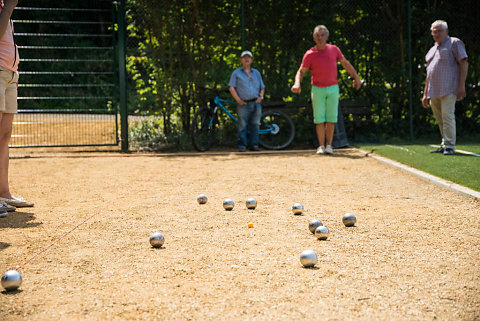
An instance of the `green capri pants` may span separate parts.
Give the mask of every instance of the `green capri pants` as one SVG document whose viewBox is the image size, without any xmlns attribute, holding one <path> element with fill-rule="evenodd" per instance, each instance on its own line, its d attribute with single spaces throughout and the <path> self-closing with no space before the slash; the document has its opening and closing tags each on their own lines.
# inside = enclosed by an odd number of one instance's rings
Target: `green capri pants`
<svg viewBox="0 0 480 321">
<path fill-rule="evenodd" d="M 319 87 L 312 85 L 311 95 L 313 112 L 314 118 L 314 123 L 317 124 L 321 123 L 328 122 L 336 123 L 338 115 L 339 91 L 339 85 L 334 85 L 327 87 Z"/>
</svg>

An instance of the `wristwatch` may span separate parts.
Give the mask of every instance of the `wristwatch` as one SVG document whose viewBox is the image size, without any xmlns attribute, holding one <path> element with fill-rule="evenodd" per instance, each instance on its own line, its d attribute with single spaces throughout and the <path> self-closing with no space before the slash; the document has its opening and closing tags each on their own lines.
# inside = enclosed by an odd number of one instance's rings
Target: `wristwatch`
<svg viewBox="0 0 480 321">
<path fill-rule="evenodd" d="M 263 100 L 264 98 L 264 96 L 259 96 L 259 98 Z"/>
</svg>

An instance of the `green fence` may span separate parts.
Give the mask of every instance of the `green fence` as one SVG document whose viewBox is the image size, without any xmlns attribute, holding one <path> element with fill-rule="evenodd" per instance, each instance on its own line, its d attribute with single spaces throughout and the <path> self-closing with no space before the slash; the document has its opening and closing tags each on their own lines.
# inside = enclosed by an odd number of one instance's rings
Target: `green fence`
<svg viewBox="0 0 480 321">
<path fill-rule="evenodd" d="M 39 2 L 26 0 L 21 2 L 12 15 L 15 31 L 14 35 L 20 56 L 18 94 L 19 113 L 15 117 L 10 147 L 65 146 L 114 145 L 119 144 L 118 87 L 118 68 L 115 24 L 117 15 L 116 6 L 112 1 L 43 1 L 39 7 Z"/>
<path fill-rule="evenodd" d="M 425 54 L 433 42 L 428 28 L 436 18 L 449 21 L 451 35 L 460 37 L 466 44 L 470 67 L 467 79 L 467 98 L 457 104 L 457 130 L 459 138 L 478 133 L 480 122 L 479 44 L 476 29 L 471 27 L 477 22 L 480 8 L 474 0 L 455 3 L 447 1 L 426 2 L 422 1 L 343 0 L 333 3 L 317 1 L 246 1 L 212 0 L 192 1 L 122 0 L 118 1 L 96 0 L 73 1 L 69 0 L 23 0 L 14 12 L 15 37 L 20 53 L 19 113 L 16 117 L 11 146 L 117 145 L 121 141 L 123 150 L 128 150 L 127 105 L 129 114 L 158 116 L 158 125 L 165 137 L 181 138 L 188 132 L 193 112 L 210 98 L 197 88 L 204 86 L 226 86 L 232 70 L 239 66 L 238 53 L 245 47 L 255 52 L 254 67 L 261 71 L 266 85 L 266 101 L 304 102 L 308 100 L 309 77 L 305 77 L 301 96 L 290 94 L 290 87 L 304 52 L 313 45 L 311 33 L 315 24 L 326 24 L 331 31 L 329 42 L 338 45 L 359 72 L 365 84 L 360 92 L 351 90 L 351 79 L 340 67 L 339 76 L 342 100 L 356 100 L 369 101 L 368 120 L 351 127 L 353 115 L 345 115 L 348 135 L 363 139 L 382 137 L 419 137 L 439 134 L 431 112 L 420 107 L 425 75 Z M 303 143 L 312 138 L 311 121 L 300 111 L 295 117 L 298 140 Z"/>
<path fill-rule="evenodd" d="M 439 136 L 437 126 L 431 111 L 421 106 L 425 77 L 425 54 L 434 43 L 429 29 L 433 20 L 444 19 L 449 23 L 450 35 L 464 40 L 469 58 L 469 70 L 467 80 L 467 98 L 456 104 L 457 131 L 459 139 L 477 134 L 480 123 L 479 65 L 480 48 L 476 26 L 480 8 L 475 0 L 456 2 L 449 1 L 357 0 L 324 1 L 210 0 L 195 1 L 173 0 L 159 4 L 154 0 L 127 1 L 128 40 L 127 45 L 127 58 L 129 109 L 131 113 L 158 116 L 161 129 L 165 136 L 188 133 L 192 113 L 209 99 L 199 88 L 203 86 L 227 86 L 231 71 L 240 66 L 239 55 L 242 49 L 250 49 L 254 55 L 253 66 L 261 72 L 266 86 L 265 103 L 282 101 L 300 103 L 309 100 L 309 76 L 305 77 L 300 95 L 291 94 L 290 88 L 305 51 L 313 46 L 312 32 L 315 25 L 324 24 L 330 29 L 329 42 L 338 46 L 357 70 L 364 83 L 360 92 L 351 89 L 351 79 L 343 68 L 339 68 L 341 101 L 360 101 L 370 110 L 357 122 L 353 113 L 344 114 L 348 137 L 369 141 L 394 137 L 402 139 Z M 310 144 L 313 137 L 312 120 L 299 109 L 297 115 L 293 115 L 297 129 L 296 142 Z"/>
</svg>

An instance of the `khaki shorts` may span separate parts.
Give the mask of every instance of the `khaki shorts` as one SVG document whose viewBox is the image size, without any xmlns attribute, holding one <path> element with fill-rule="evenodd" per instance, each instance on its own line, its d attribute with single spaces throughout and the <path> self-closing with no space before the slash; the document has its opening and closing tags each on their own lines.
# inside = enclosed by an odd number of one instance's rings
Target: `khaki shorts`
<svg viewBox="0 0 480 321">
<path fill-rule="evenodd" d="M 0 66 L 0 112 L 7 113 L 17 113 L 17 85 L 19 74 Z"/>
</svg>

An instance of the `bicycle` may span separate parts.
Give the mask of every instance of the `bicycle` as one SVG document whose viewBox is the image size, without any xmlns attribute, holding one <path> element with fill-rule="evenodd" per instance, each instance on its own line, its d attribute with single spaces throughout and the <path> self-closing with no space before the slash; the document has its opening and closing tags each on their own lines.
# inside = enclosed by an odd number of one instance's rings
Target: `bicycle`
<svg viewBox="0 0 480 321">
<path fill-rule="evenodd" d="M 207 106 L 202 107 L 194 114 L 190 130 L 192 142 L 195 149 L 202 152 L 209 150 L 215 140 L 216 128 L 218 124 L 218 119 L 217 114 L 219 110 L 225 112 L 236 124 L 238 121 L 234 115 L 225 107 L 224 103 L 234 105 L 238 104 L 234 101 L 219 98 L 218 92 Z M 259 145 L 265 149 L 276 150 L 284 149 L 292 143 L 295 135 L 295 127 L 293 122 L 289 116 L 282 111 L 274 110 L 266 110 L 262 112 L 259 131 Z"/>
</svg>

